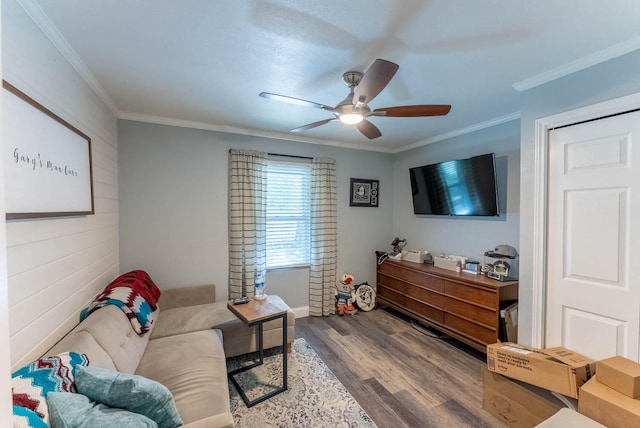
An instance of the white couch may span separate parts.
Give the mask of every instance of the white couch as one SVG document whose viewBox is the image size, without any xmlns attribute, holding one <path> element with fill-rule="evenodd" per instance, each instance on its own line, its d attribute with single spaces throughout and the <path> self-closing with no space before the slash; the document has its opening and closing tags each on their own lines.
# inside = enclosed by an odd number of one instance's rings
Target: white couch
<svg viewBox="0 0 640 428">
<path fill-rule="evenodd" d="M 97 310 L 79 324 L 46 354 L 51 355 L 71 351 L 87 354 L 91 365 L 127 373 L 140 375 L 164 384 L 174 396 L 178 410 L 186 427 L 233 427 L 233 419 L 230 410 L 226 363 L 226 357 L 242 354 L 256 350 L 256 329 L 247 327 L 228 310 L 225 302 L 214 303 L 215 292 L 212 286 L 202 286 L 163 291 L 155 314 L 156 319 L 152 331 L 142 336 L 136 334 L 124 313 L 115 306 L 111 305 Z M 282 326 L 280 320 L 264 324 L 264 348 L 282 345 Z M 288 339 L 294 339 L 295 318 L 291 311 L 288 315 Z"/>
</svg>

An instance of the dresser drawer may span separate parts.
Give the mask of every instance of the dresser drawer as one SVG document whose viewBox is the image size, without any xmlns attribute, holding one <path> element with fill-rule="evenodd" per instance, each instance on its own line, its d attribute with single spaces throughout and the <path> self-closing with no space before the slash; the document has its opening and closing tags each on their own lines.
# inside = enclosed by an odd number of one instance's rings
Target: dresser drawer
<svg viewBox="0 0 640 428">
<path fill-rule="evenodd" d="M 445 308 L 446 312 L 461 316 L 478 322 L 484 324 L 489 327 L 495 326 L 498 321 L 498 313 L 494 310 L 489 310 L 467 303 L 447 297 L 445 303 Z"/>
<path fill-rule="evenodd" d="M 392 277 L 398 280 L 420 285 L 431 290 L 442 293 L 444 290 L 444 279 L 429 275 L 422 272 L 410 270 L 404 267 L 388 263 L 384 263 L 378 267 L 379 274 L 383 274 L 388 277 Z"/>
<path fill-rule="evenodd" d="M 377 282 L 378 286 L 382 285 L 386 287 L 394 290 L 401 293 L 406 293 L 407 289 L 410 285 L 407 283 L 388 275 L 379 273 L 378 275 Z"/>
<path fill-rule="evenodd" d="M 441 295 L 424 288 L 418 286 L 408 285 L 406 294 L 407 295 L 441 309 L 445 309 L 445 297 Z"/>
<path fill-rule="evenodd" d="M 497 295 L 495 291 L 487 290 L 450 281 L 445 281 L 445 294 L 449 296 L 455 297 L 497 310 L 498 308 Z"/>
<path fill-rule="evenodd" d="M 383 285 L 379 283 L 377 289 L 377 295 L 382 298 L 402 306 L 404 306 L 405 302 L 405 298 L 404 294 L 402 294 L 393 289 Z"/>
<path fill-rule="evenodd" d="M 445 313 L 445 320 L 444 324 L 447 328 L 480 342 L 484 345 L 497 342 L 497 333 L 495 330 L 481 326 L 469 321 L 463 319 L 449 313 Z"/>
<path fill-rule="evenodd" d="M 425 288 L 411 284 L 402 282 L 396 279 L 380 275 L 378 281 L 379 295 L 385 296 L 395 300 L 400 300 L 400 296 L 408 296 L 417 300 L 421 301 L 437 308 L 444 309 L 445 305 L 445 297 L 442 295 L 431 291 Z"/>
<path fill-rule="evenodd" d="M 441 310 L 432 307 L 410 298 L 406 298 L 405 303 L 405 308 L 423 317 L 436 324 L 440 325 L 444 325 L 444 312 Z"/>
</svg>

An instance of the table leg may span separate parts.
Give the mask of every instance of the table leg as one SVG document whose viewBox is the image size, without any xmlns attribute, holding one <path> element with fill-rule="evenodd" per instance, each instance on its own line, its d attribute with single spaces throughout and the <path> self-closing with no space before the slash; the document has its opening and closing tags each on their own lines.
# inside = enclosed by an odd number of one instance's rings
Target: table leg
<svg viewBox="0 0 640 428">
<path fill-rule="evenodd" d="M 263 340 L 263 323 L 259 323 L 258 326 L 258 343 L 259 353 L 260 363 L 261 365 L 264 361 L 264 357 Z"/>
<path fill-rule="evenodd" d="M 282 325 L 283 333 L 282 358 L 283 360 L 283 390 L 287 390 L 288 386 L 287 385 L 288 372 L 287 371 L 287 361 L 288 357 L 287 350 L 287 326 L 288 328 L 287 317 L 288 315 L 285 313 L 283 317 L 283 327 Z"/>
<path fill-rule="evenodd" d="M 282 347 L 283 369 L 283 383 L 282 387 L 268 393 L 252 401 L 251 402 L 234 377 L 235 375 L 263 364 L 264 360 L 263 337 L 263 322 L 258 322 L 258 336 L 259 360 L 250 365 L 232 371 L 227 375 L 239 393 L 246 406 L 249 408 L 288 389 L 287 382 L 287 355 L 287 313 L 281 316 L 283 323 L 283 343 Z"/>
</svg>

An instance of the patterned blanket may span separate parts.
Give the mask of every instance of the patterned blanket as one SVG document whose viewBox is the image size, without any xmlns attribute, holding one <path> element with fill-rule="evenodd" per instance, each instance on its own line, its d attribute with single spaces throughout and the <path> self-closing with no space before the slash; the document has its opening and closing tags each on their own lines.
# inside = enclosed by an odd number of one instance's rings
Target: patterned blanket
<svg viewBox="0 0 640 428">
<path fill-rule="evenodd" d="M 94 311 L 108 305 L 115 305 L 121 309 L 126 315 L 137 334 L 142 335 L 149 331 L 154 320 L 151 307 L 147 301 L 138 293 L 130 287 L 117 287 L 105 291 L 98 296 L 81 314 L 81 321 L 88 317 Z"/>
<path fill-rule="evenodd" d="M 154 312 L 157 308 L 157 302 L 160 297 L 161 293 L 157 286 L 150 277 L 148 273 L 142 270 L 134 270 L 123 274 L 116 278 L 108 285 L 104 289 L 105 292 L 116 287 L 130 287 L 142 296 L 149 304 Z"/>
</svg>

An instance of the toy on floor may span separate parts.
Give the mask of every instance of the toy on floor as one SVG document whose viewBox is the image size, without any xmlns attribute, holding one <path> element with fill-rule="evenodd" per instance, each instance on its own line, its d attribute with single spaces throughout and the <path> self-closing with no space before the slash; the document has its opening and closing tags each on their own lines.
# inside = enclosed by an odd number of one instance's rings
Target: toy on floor
<svg viewBox="0 0 640 428">
<path fill-rule="evenodd" d="M 355 314 L 357 311 L 353 303 L 355 298 L 355 287 L 353 283 L 354 279 L 354 276 L 345 273 L 337 284 L 336 289 L 337 307 L 338 315 L 343 316 L 345 313 L 350 314 Z"/>
</svg>

